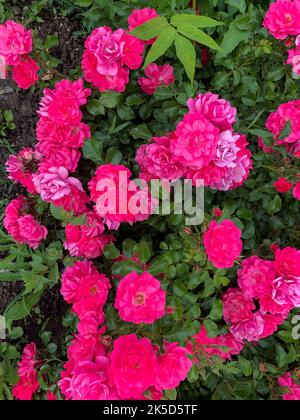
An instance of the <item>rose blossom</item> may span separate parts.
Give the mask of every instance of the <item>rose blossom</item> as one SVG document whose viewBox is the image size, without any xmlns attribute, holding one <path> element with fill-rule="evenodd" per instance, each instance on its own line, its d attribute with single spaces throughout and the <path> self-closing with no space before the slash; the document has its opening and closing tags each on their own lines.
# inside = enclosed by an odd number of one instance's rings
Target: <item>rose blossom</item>
<svg viewBox="0 0 300 420">
<path fill-rule="evenodd" d="M 216 155 L 219 132 L 218 128 L 212 124 L 199 112 L 186 114 L 183 120 L 178 125 L 176 129 L 176 137 L 171 140 L 171 150 L 175 159 L 183 165 L 185 165 L 193 169 L 194 168 L 200 169 L 214 159 Z"/>
<path fill-rule="evenodd" d="M 283 276 L 292 277 L 300 277 L 300 251 L 294 248 L 290 247 L 285 248 L 276 250 L 275 255 L 275 267 L 278 273 Z"/>
<path fill-rule="evenodd" d="M 38 78 L 38 72 L 40 68 L 36 62 L 30 57 L 26 55 L 21 57 L 19 63 L 12 68 L 12 77 L 19 87 L 23 89 L 27 89 L 34 85 Z"/>
<path fill-rule="evenodd" d="M 270 296 L 272 292 L 272 284 L 276 277 L 276 272 L 275 267 L 273 261 L 269 261 L 263 260 L 256 256 L 252 256 L 252 257 L 245 259 L 242 263 L 241 267 L 238 272 L 238 282 L 239 286 L 247 296 L 254 299 L 259 298 L 266 296 Z"/>
<path fill-rule="evenodd" d="M 217 147 L 216 157 L 213 162 L 218 166 L 223 167 L 233 168 L 237 166 L 237 154 L 240 149 L 238 148 L 236 143 L 240 136 L 232 133 L 228 130 L 221 133 L 218 140 Z"/>
<path fill-rule="evenodd" d="M 166 292 L 162 290 L 160 281 L 148 273 L 139 274 L 133 271 L 121 280 L 118 286 L 115 303 L 115 307 L 119 311 L 119 315 L 124 321 L 139 324 L 144 323 L 149 324 L 153 323 L 165 315 L 166 297 Z"/>
<path fill-rule="evenodd" d="M 139 148 L 136 156 L 136 160 L 140 167 L 141 171 L 140 177 L 149 181 L 154 178 L 164 179 L 174 181 L 181 178 L 184 174 L 185 171 L 183 166 L 173 158 L 170 147 L 173 138 L 173 134 L 169 136 L 159 137 L 153 137 L 153 143 L 143 145 Z"/>
<path fill-rule="evenodd" d="M 16 155 L 10 155 L 5 165 L 8 176 L 9 179 L 19 183 L 31 194 L 36 194 L 36 189 L 33 182 L 32 177 L 33 174 L 37 169 L 42 156 L 39 152 L 30 148 L 24 148 Z"/>
<path fill-rule="evenodd" d="M 20 61 L 22 55 L 30 53 L 32 50 L 32 43 L 31 30 L 27 31 L 22 25 L 10 20 L 1 25 L 0 26 L 0 55 L 4 57 L 7 65 L 17 65 Z"/>
<path fill-rule="evenodd" d="M 120 399 L 140 399 L 143 393 L 151 386 L 155 384 L 156 380 L 157 361 L 155 352 L 149 339 L 145 338 L 138 339 L 138 337 L 134 334 L 120 336 L 120 337 L 115 340 L 113 350 L 110 355 L 111 362 L 110 371 L 110 376 L 117 390 Z"/>
<path fill-rule="evenodd" d="M 230 288 L 227 292 L 223 294 L 222 298 L 223 308 L 223 317 L 225 322 L 233 324 L 246 320 L 252 316 L 252 311 L 254 311 L 256 307 L 252 299 L 246 296 L 241 289 L 235 288 Z"/>
<path fill-rule="evenodd" d="M 236 116 L 237 112 L 235 108 L 225 99 L 219 98 L 219 95 L 208 92 L 204 94 L 200 94 L 194 99 L 188 99 L 187 104 L 190 112 L 200 112 L 208 120 L 222 131 L 231 130 L 233 125 L 236 121 Z"/>
<path fill-rule="evenodd" d="M 276 189 L 277 191 L 281 193 L 285 193 L 289 191 L 290 191 L 293 186 L 294 185 L 285 178 L 281 177 L 277 179 L 277 180 L 273 185 Z"/>
<path fill-rule="evenodd" d="M 175 80 L 173 67 L 167 64 L 160 66 L 154 63 L 147 65 L 144 71 L 146 77 L 141 77 L 138 79 L 138 83 L 142 90 L 146 93 L 150 95 L 154 94 L 158 87 L 163 86 L 168 86 L 174 83 Z"/>
<path fill-rule="evenodd" d="M 297 49 L 290 49 L 288 52 L 288 59 L 286 63 L 292 65 L 292 69 L 295 74 L 300 74 L 300 48 L 295 48 Z"/>
<path fill-rule="evenodd" d="M 300 385 L 293 381 L 292 374 L 289 372 L 284 375 L 278 378 L 278 382 L 279 386 L 285 389 L 285 393 L 283 395 L 283 400 L 288 401 L 296 400 L 299 401 L 300 399 Z"/>
<path fill-rule="evenodd" d="M 160 389 L 173 389 L 180 385 L 181 381 L 185 380 L 193 364 L 192 360 L 187 356 L 191 354 L 185 347 L 178 347 L 176 343 L 168 344 L 170 343 L 165 343 L 165 354 L 159 355 L 157 359 L 158 367 L 156 382 L 156 386 Z"/>
<path fill-rule="evenodd" d="M 277 39 L 284 39 L 290 35 L 297 36 L 300 32 L 300 6 L 298 1 L 284 0 L 277 0 L 271 4 L 266 14 L 263 22 L 263 26 Z"/>
<path fill-rule="evenodd" d="M 219 224 L 214 220 L 213 220 L 204 235 L 204 244 L 208 259 L 215 267 L 220 269 L 233 267 L 235 259 L 239 258 L 243 247 L 243 244 L 241 238 L 241 230 L 230 220 L 224 220 Z"/>
<path fill-rule="evenodd" d="M 300 183 L 297 183 L 293 190 L 293 196 L 295 199 L 300 201 Z"/>
<path fill-rule="evenodd" d="M 13 396 L 20 400 L 32 400 L 32 396 L 39 389 L 39 384 L 36 369 L 35 370 L 36 362 L 36 345 L 32 342 L 24 348 L 21 360 L 18 364 L 18 371 L 19 379 L 17 384 L 13 388 Z"/>
</svg>

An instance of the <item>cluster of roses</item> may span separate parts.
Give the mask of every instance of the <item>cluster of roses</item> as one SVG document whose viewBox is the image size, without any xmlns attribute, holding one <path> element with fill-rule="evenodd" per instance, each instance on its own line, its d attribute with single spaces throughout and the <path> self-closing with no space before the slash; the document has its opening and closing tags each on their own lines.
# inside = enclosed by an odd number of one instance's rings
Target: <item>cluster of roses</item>
<svg viewBox="0 0 300 420">
<path fill-rule="evenodd" d="M 293 379 L 292 374 L 289 372 L 284 375 L 278 379 L 278 383 L 280 387 L 284 388 L 283 400 L 287 401 L 296 400 L 300 401 L 300 383 L 299 381 L 300 377 L 298 373 L 297 377 L 298 375 L 298 380 L 296 383 Z"/>
<path fill-rule="evenodd" d="M 273 136 L 275 145 L 282 146 L 293 156 L 300 159 L 300 100 L 294 100 L 280 105 L 277 110 L 270 114 L 266 122 L 266 126 L 268 130 Z M 293 187 L 293 195 L 295 199 L 300 200 L 300 184 L 298 179 L 289 180 L 281 176 L 274 184 L 274 186 L 279 192 L 284 193 L 289 192 Z M 259 145 L 265 153 L 276 153 L 274 148 L 265 145 L 262 138 L 258 138 Z M 285 128 L 288 124 L 289 129 L 285 134 Z"/>
<path fill-rule="evenodd" d="M 5 65 L 9 66 L 12 70 L 12 76 L 13 78 L 20 88 L 27 89 L 33 85 L 38 79 L 38 75 L 39 67 L 35 60 L 32 59 L 29 54 L 32 52 L 32 38 L 30 29 L 27 31 L 22 25 L 12 21 L 6 21 L 4 24 L 0 25 L 0 63 L 3 67 L 4 76 L 5 78 Z"/>
<path fill-rule="evenodd" d="M 242 264 L 241 268 L 238 272 L 238 282 L 239 288 L 231 288 L 222 296 L 223 308 L 223 315 L 224 319 L 230 326 L 230 331 L 234 337 L 240 340 L 254 341 L 258 341 L 263 338 L 273 335 L 288 316 L 293 309 L 300 307 L 300 251 L 290 247 L 275 250 L 275 261 L 269 261 L 263 260 L 256 256 L 245 259 Z M 259 302 L 259 310 L 256 310 L 257 306 L 254 301 Z"/>
<path fill-rule="evenodd" d="M 246 136 L 234 133 L 233 125 L 236 120 L 236 111 L 227 100 L 219 98 L 215 93 L 200 94 L 194 99 L 189 99 L 187 103 L 189 111 L 178 125 L 175 131 L 163 137 L 154 137 L 151 143 L 143 145 L 138 149 L 136 158 L 141 170 L 140 177 L 148 181 L 155 178 L 175 181 L 183 177 L 193 180 L 193 185 L 197 185 L 197 180 L 204 180 L 204 184 L 210 188 L 225 191 L 241 186 L 247 178 L 252 165 L 251 153 L 247 148 Z"/>
<path fill-rule="evenodd" d="M 91 83 L 102 92 L 109 90 L 120 92 L 124 91 L 129 81 L 130 70 L 135 70 L 139 69 L 142 63 L 145 44 L 152 44 L 154 40 L 144 42 L 133 36 L 123 29 L 118 29 L 114 31 L 110 27 L 97 27 L 87 39 L 85 43 L 85 49 L 82 62 L 82 69 L 84 74 L 85 80 Z M 174 82 L 173 68 L 168 65 L 159 66 L 155 64 L 150 64 L 145 70 L 146 77 L 141 77 L 138 82 L 142 89 L 149 94 L 153 94 L 157 88 L 163 84 L 168 85 Z M 138 26 L 158 16 L 156 9 L 146 8 L 134 10 L 128 18 L 128 30 L 131 31 Z"/>
<path fill-rule="evenodd" d="M 278 0 L 271 3 L 270 7 L 266 14 L 263 24 L 274 37 L 280 40 L 286 40 L 285 43 L 288 48 L 294 44 L 295 44 L 295 48 L 289 50 L 287 64 L 292 64 L 293 72 L 298 75 L 300 74 L 300 4 L 299 0 Z"/>
<path fill-rule="evenodd" d="M 62 294 L 67 302 L 73 304 L 72 308 L 79 319 L 78 332 L 68 348 L 68 360 L 64 367 L 59 384 L 61 390 L 66 399 L 77 400 L 140 399 L 161 399 L 163 389 L 172 389 L 185 379 L 193 362 L 186 356 L 190 353 L 186 348 L 178 347 L 176 343 L 171 344 L 165 343 L 164 353 L 160 354 L 159 348 L 151 344 L 150 340 L 146 338 L 138 339 L 135 334 L 121 336 L 112 343 L 111 337 L 105 335 L 106 329 L 103 308 L 108 296 L 111 282 L 103 275 L 89 262 L 83 260 L 75 263 L 73 267 L 68 267 L 62 277 Z M 161 289 L 160 282 L 148 273 L 138 274 L 133 272 L 120 281 L 117 291 L 115 305 L 122 319 L 128 322 L 141 323 L 152 323 L 163 316 L 165 312 L 166 293 Z"/>
</svg>

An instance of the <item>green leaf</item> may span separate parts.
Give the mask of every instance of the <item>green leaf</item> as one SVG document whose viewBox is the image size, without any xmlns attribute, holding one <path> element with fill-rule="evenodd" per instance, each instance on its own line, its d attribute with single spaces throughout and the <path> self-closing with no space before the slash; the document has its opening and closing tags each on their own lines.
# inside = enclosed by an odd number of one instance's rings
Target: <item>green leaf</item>
<svg viewBox="0 0 300 420">
<path fill-rule="evenodd" d="M 45 41 L 44 45 L 45 49 L 50 49 L 54 47 L 59 45 L 59 40 L 58 36 L 54 35 L 48 35 Z"/>
<path fill-rule="evenodd" d="M 94 99 L 90 99 L 87 105 L 87 109 L 90 114 L 94 116 L 103 115 L 105 114 L 105 109 L 103 104 L 100 100 Z"/>
<path fill-rule="evenodd" d="M 130 32 L 130 34 L 144 41 L 152 39 L 158 36 L 164 30 L 170 26 L 166 18 L 161 16 L 154 18 L 140 25 Z"/>
<path fill-rule="evenodd" d="M 91 6 L 93 2 L 91 1 L 93 0 L 77 0 L 75 4 L 78 6 L 83 7 L 87 7 Z"/>
<path fill-rule="evenodd" d="M 134 139 L 139 139 L 148 140 L 151 138 L 152 134 L 149 130 L 145 124 L 141 124 L 131 129 L 130 133 Z"/>
<path fill-rule="evenodd" d="M 166 395 L 167 400 L 175 401 L 177 398 L 177 389 L 175 388 L 170 390 L 168 389 L 164 391 L 165 393 L 165 397 Z"/>
<path fill-rule="evenodd" d="M 246 30 L 242 30 L 238 29 L 235 22 L 232 22 L 229 27 L 228 31 L 225 34 L 220 47 L 223 51 L 223 53 L 218 53 L 220 54 L 216 57 L 221 57 L 230 53 L 242 42 L 248 40 L 250 35 L 250 32 Z"/>
<path fill-rule="evenodd" d="M 242 370 L 243 374 L 247 377 L 252 375 L 252 372 L 253 370 L 251 361 L 250 361 L 246 359 L 242 356 L 240 354 L 238 361 L 239 368 Z"/>
<path fill-rule="evenodd" d="M 104 252 L 103 252 L 105 257 L 113 260 L 119 257 L 120 255 L 120 251 L 115 247 L 116 246 L 112 243 L 105 247 Z"/>
<path fill-rule="evenodd" d="M 218 327 L 216 323 L 214 321 L 210 320 L 205 320 L 204 322 L 204 326 L 207 332 L 207 336 L 210 338 L 215 338 L 218 334 Z"/>
<path fill-rule="evenodd" d="M 0 274 L 0 282 L 11 282 L 22 281 L 22 277 L 20 273 L 15 273 L 7 271 L 1 271 Z"/>
<path fill-rule="evenodd" d="M 151 252 L 149 247 L 147 243 L 145 242 L 140 242 L 136 247 L 136 254 L 138 255 L 139 259 L 142 264 L 146 264 L 149 260 L 151 256 Z"/>
<path fill-rule="evenodd" d="M 195 321 L 191 322 L 189 320 L 189 322 L 179 327 L 178 330 L 174 331 L 170 334 L 164 335 L 164 338 L 169 342 L 178 342 L 183 344 L 188 338 L 193 336 L 198 333 L 200 329 L 200 325 L 199 321 Z"/>
<path fill-rule="evenodd" d="M 182 24 L 178 26 L 178 32 L 185 36 L 206 46 L 212 49 L 222 52 L 222 50 L 218 44 L 208 35 L 203 31 L 188 24 Z"/>
<path fill-rule="evenodd" d="M 103 159 L 102 158 L 102 144 L 98 141 L 93 138 L 92 139 L 85 141 L 85 142 L 82 149 L 83 150 L 83 154 L 86 159 L 88 159 L 92 160 L 95 164 L 99 165 L 104 163 Z"/>
<path fill-rule="evenodd" d="M 112 147 L 107 150 L 107 151 L 105 159 L 105 163 L 118 164 L 121 162 L 123 157 L 121 152 L 120 152 L 118 148 L 114 147 Z"/>
<path fill-rule="evenodd" d="M 178 26 L 182 24 L 188 24 L 198 28 L 203 28 L 214 27 L 218 26 L 223 25 L 223 23 L 208 17 L 204 16 L 200 16 L 192 14 L 177 14 L 171 18 L 171 24 L 177 27 Z"/>
<path fill-rule="evenodd" d="M 109 108 L 114 108 L 118 106 L 121 102 L 122 100 L 122 96 L 120 93 L 112 91 L 108 91 L 108 92 L 103 93 L 100 98 L 100 102 L 102 103 L 104 107 Z"/>
<path fill-rule="evenodd" d="M 245 12 L 247 8 L 247 5 L 245 0 L 226 0 L 226 4 L 233 7 L 237 9 L 242 13 L 246 13 Z"/>
<path fill-rule="evenodd" d="M 122 261 L 115 263 L 112 267 L 112 272 L 114 275 L 118 275 L 125 276 L 130 273 L 134 271 L 135 271 L 140 274 L 143 273 L 144 270 L 137 264 L 133 261 L 129 261 L 131 260 L 127 261 Z"/>
<path fill-rule="evenodd" d="M 216 300 L 213 304 L 211 311 L 209 315 L 209 318 L 215 321 L 221 320 L 222 319 L 223 309 L 223 305 L 221 301 L 222 300 Z"/>
<path fill-rule="evenodd" d="M 283 140 L 287 138 L 291 133 L 292 132 L 292 128 L 290 120 L 288 120 L 285 125 L 281 132 L 279 137 L 278 140 Z"/>
<path fill-rule="evenodd" d="M 154 276 L 157 275 L 164 273 L 172 263 L 167 257 L 166 255 L 163 255 L 153 260 L 150 266 L 147 271 Z"/>
<path fill-rule="evenodd" d="M 192 83 L 193 83 L 195 71 L 196 61 L 196 52 L 194 47 L 191 41 L 190 41 L 184 37 L 178 35 L 175 41 L 176 55 L 183 65 L 187 75 Z"/>
<path fill-rule="evenodd" d="M 175 29 L 170 26 L 166 26 L 163 30 L 158 37 L 154 43 L 151 47 L 147 55 L 143 68 L 144 69 L 151 63 L 155 61 L 163 55 L 173 43 L 176 37 L 177 33 Z"/>
<path fill-rule="evenodd" d="M 31 294 L 22 298 L 22 300 L 16 302 L 13 306 L 9 307 L 7 311 L 4 316 L 5 316 L 6 322 L 8 326 L 14 321 L 20 320 L 24 318 L 29 315 L 30 312 L 34 305 L 37 304 L 41 297 L 41 293 L 37 293 L 39 294 Z"/>
</svg>

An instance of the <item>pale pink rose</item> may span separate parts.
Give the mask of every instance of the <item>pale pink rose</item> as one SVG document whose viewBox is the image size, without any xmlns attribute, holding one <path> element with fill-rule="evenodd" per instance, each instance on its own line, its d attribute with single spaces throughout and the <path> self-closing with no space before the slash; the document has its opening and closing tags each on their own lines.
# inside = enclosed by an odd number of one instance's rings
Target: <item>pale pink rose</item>
<svg viewBox="0 0 300 420">
<path fill-rule="evenodd" d="M 240 269 L 238 272 L 238 282 L 239 286 L 244 292 L 248 296 L 255 299 L 260 298 L 266 296 L 270 296 L 272 292 L 272 284 L 276 277 L 276 273 L 274 265 L 274 262 L 270 261 L 263 260 L 256 256 L 251 256 L 253 257 L 248 258 L 243 261 Z"/>
<path fill-rule="evenodd" d="M 204 235 L 204 244 L 208 259 L 215 267 L 220 269 L 233 267 L 235 259 L 238 259 L 241 253 L 243 246 L 241 238 L 241 230 L 230 220 L 224 220 L 219 224 L 214 220 L 213 220 Z"/>
<path fill-rule="evenodd" d="M 253 341 L 259 341 L 263 335 L 265 326 L 265 321 L 263 315 L 258 312 L 253 314 L 250 318 L 246 320 L 233 325 L 230 330 L 232 334 L 236 339 L 241 340 L 245 340 L 250 342 Z"/>
<path fill-rule="evenodd" d="M 176 137 L 173 138 L 170 144 L 173 155 L 176 160 L 182 164 L 192 169 L 200 169 L 204 166 L 208 165 L 215 157 L 216 155 L 219 132 L 218 128 L 209 122 L 200 112 L 186 114 L 183 120 L 178 125 L 176 129 Z"/>
<path fill-rule="evenodd" d="M 151 324 L 165 315 L 166 297 L 166 292 L 162 290 L 160 281 L 148 273 L 139 274 L 133 271 L 121 280 L 118 286 L 116 295 L 115 306 L 119 313 L 119 315 L 124 321 L 139 324 L 144 323 Z"/>
<path fill-rule="evenodd" d="M 222 295 L 223 311 L 223 317 L 225 322 L 233 324 L 243 321 L 251 317 L 253 312 L 256 308 L 256 307 L 252 299 L 246 296 L 242 290 L 237 288 L 229 288 L 227 292 Z"/>
<path fill-rule="evenodd" d="M 32 43 L 31 30 L 27 31 L 22 25 L 10 20 L 1 25 L 0 26 L 0 55 L 4 57 L 7 65 L 17 65 L 20 61 L 22 55 L 30 53 L 32 50 Z"/>
<path fill-rule="evenodd" d="M 237 142 L 241 136 L 234 134 L 228 130 L 223 132 L 219 136 L 217 147 L 216 157 L 214 160 L 215 165 L 223 167 L 233 168 L 237 166 L 237 154 L 240 150 L 237 146 Z"/>
<path fill-rule="evenodd" d="M 187 104 L 190 112 L 198 112 L 202 113 L 205 118 L 220 129 L 222 131 L 228 130 L 232 130 L 232 125 L 236 122 L 236 118 L 237 110 L 225 99 L 219 98 L 219 95 L 208 92 L 204 94 L 200 94 L 194 99 L 188 99 Z"/>
<path fill-rule="evenodd" d="M 184 347 L 178 347 L 176 343 L 168 344 L 170 343 L 165 343 L 165 354 L 159 355 L 157 359 L 158 367 L 156 382 L 156 387 L 160 389 L 173 389 L 180 385 L 180 383 L 186 379 L 189 372 L 193 364 L 192 360 L 187 356 L 192 354 Z"/>
<path fill-rule="evenodd" d="M 272 2 L 265 16 L 263 23 L 264 27 L 277 39 L 284 39 L 290 35 L 297 36 L 300 32 L 300 6 L 299 1 L 283 0 L 276 0 L 278 1 Z"/>
<path fill-rule="evenodd" d="M 134 334 L 120 336 L 120 337 L 115 340 L 113 350 L 110 355 L 111 362 L 110 371 L 110 377 L 116 388 L 120 399 L 140 399 L 145 391 L 150 387 L 154 385 L 156 381 L 157 361 L 154 349 L 149 339 L 145 338 L 138 339 L 138 337 Z"/>
<path fill-rule="evenodd" d="M 300 307 L 300 276 L 298 277 L 280 277 L 273 282 L 273 288 L 272 299 L 279 305 L 287 305 L 291 304 L 295 307 Z"/>
<path fill-rule="evenodd" d="M 295 74 L 300 74 L 300 48 L 295 48 L 297 49 L 292 49 L 288 51 L 288 59 L 286 63 L 292 65 L 292 69 Z"/>
<path fill-rule="evenodd" d="M 63 167 L 52 167 L 54 168 L 49 168 L 48 172 L 42 173 L 37 174 L 33 176 L 33 181 L 35 185 L 37 191 L 41 196 L 42 200 L 47 201 L 53 201 L 58 200 L 67 195 L 71 194 L 71 185 L 75 185 L 77 188 L 82 189 L 81 182 L 74 178 L 69 178 L 68 170 Z"/>
<path fill-rule="evenodd" d="M 167 64 L 161 66 L 154 63 L 148 65 L 144 71 L 146 77 L 141 77 L 138 79 L 138 83 L 142 90 L 146 93 L 150 95 L 154 94 L 158 87 L 163 86 L 168 86 L 174 83 L 175 79 L 173 67 Z"/>
<path fill-rule="evenodd" d="M 40 68 L 36 62 L 29 56 L 26 55 L 21 57 L 19 63 L 12 67 L 12 77 L 19 87 L 23 89 L 27 89 L 34 85 L 38 79 L 38 72 Z"/>
</svg>

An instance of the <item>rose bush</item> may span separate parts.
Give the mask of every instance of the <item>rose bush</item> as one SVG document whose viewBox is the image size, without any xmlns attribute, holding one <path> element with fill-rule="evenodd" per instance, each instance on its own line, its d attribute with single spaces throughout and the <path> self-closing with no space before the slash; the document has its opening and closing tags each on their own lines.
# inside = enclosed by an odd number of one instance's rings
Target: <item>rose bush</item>
<svg viewBox="0 0 300 420">
<path fill-rule="evenodd" d="M 123 0 L 119 2 L 103 1 L 98 7 L 91 2 L 77 2 L 66 10 L 57 8 L 82 24 L 82 54 L 70 74 L 61 74 L 50 55 L 51 42 L 45 47 L 35 32 L 8 18 L 0 26 L 0 51 L 20 89 L 34 88 L 41 99 L 37 115 L 35 143 L 9 156 L 5 165 L 8 178 L 24 190 L 6 206 L 0 239 L 1 261 L 0 281 L 23 281 L 25 287 L 4 311 L 7 341 L 0 343 L 3 373 L 0 383 L 0 398 L 64 400 L 259 399 L 299 400 L 300 378 L 299 367 L 300 259 L 299 212 L 300 88 L 298 64 L 300 3 L 296 0 L 256 1 L 217 0 L 200 2 L 186 0 L 149 2 Z M 205 188 L 203 223 L 187 226 L 185 214 L 177 214 L 178 198 L 173 192 L 168 215 L 158 211 L 164 195 L 170 193 L 169 181 L 188 180 L 196 188 L 201 181 Z M 51 331 L 40 302 L 49 291 L 59 296 L 55 303 L 62 310 L 62 332 Z M 155 194 L 149 188 L 151 181 L 160 181 L 162 189 Z M 28 327 L 30 322 L 36 326 L 32 332 Z"/>
</svg>

